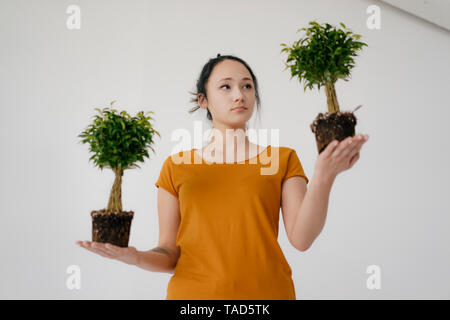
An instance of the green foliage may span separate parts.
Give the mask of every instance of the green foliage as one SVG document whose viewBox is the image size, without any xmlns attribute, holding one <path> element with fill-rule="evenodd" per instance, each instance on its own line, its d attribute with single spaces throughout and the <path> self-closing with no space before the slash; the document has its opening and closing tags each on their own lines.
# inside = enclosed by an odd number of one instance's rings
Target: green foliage
<svg viewBox="0 0 450 320">
<path fill-rule="evenodd" d="M 339 78 L 347 82 L 350 75 L 350 71 L 354 66 L 354 61 L 352 57 L 357 56 L 357 52 L 368 44 L 358 41 L 361 35 L 353 34 L 343 23 L 339 23 L 344 29 L 339 29 L 327 23 L 323 25 L 313 21 L 309 23 L 309 28 L 302 28 L 297 31 L 305 31 L 305 36 L 297 41 L 290 47 L 283 43 L 281 52 L 287 52 L 286 69 L 290 68 L 291 74 L 291 79 L 297 75 L 299 82 L 304 81 L 304 92 L 307 88 L 311 89 L 315 84 L 318 90 L 327 83 L 335 83 Z"/>
<path fill-rule="evenodd" d="M 94 121 L 78 137 L 82 138 L 82 143 L 87 143 L 91 146 L 89 151 L 94 153 L 89 160 L 101 169 L 105 167 L 115 170 L 122 170 L 140 167 L 135 163 L 139 161 L 144 163 L 144 157 L 149 158 L 148 148 L 155 152 L 152 146 L 154 142 L 154 134 L 160 136 L 159 132 L 154 130 L 149 120 L 154 120 L 149 114 L 155 113 L 151 111 L 145 113 L 142 111 L 138 112 L 136 117 L 132 117 L 125 111 L 119 112 L 111 107 L 115 101 L 112 101 L 109 107 L 101 109 L 95 108 L 99 114 L 94 116 Z"/>
</svg>

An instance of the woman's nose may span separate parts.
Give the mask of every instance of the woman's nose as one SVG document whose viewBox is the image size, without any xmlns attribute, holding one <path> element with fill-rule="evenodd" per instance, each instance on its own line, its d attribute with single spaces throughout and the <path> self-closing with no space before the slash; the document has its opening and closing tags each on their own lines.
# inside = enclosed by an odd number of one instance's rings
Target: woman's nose
<svg viewBox="0 0 450 320">
<path fill-rule="evenodd" d="M 242 93 L 241 89 L 235 89 L 233 93 L 233 96 L 235 100 L 239 100 L 240 99 L 242 100 L 244 96 L 243 91 Z"/>
</svg>

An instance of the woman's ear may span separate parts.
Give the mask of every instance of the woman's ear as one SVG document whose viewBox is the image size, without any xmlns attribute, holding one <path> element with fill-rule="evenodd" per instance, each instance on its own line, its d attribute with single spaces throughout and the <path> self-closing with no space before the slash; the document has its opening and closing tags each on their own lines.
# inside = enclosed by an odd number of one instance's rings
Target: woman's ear
<svg viewBox="0 0 450 320">
<path fill-rule="evenodd" d="M 198 104 L 201 108 L 206 109 L 207 109 L 208 105 L 207 100 L 204 96 L 203 94 L 198 94 Z"/>
</svg>

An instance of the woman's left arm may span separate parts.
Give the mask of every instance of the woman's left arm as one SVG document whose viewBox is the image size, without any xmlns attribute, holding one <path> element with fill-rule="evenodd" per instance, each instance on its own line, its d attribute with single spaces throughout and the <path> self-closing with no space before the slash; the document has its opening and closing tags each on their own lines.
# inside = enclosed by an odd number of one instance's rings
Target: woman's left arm
<svg viewBox="0 0 450 320">
<path fill-rule="evenodd" d="M 291 218 L 287 217 L 289 213 L 285 214 L 283 209 L 283 214 L 289 237 L 291 244 L 300 251 L 306 251 L 321 232 L 324 226 L 327 214 L 328 204 L 331 188 L 337 175 L 341 172 L 350 169 L 359 158 L 359 152 L 362 146 L 368 139 L 368 135 L 359 134 L 353 137 L 349 137 L 340 142 L 336 141 L 331 142 L 323 152 L 319 155 L 315 165 L 315 169 L 308 188 L 303 198 L 296 207 L 291 205 Z M 290 197 L 297 196 L 289 191 L 287 186 L 283 193 L 284 198 L 291 193 Z M 296 183 L 292 183 L 290 188 L 294 190 L 298 188 L 292 186 Z"/>
</svg>

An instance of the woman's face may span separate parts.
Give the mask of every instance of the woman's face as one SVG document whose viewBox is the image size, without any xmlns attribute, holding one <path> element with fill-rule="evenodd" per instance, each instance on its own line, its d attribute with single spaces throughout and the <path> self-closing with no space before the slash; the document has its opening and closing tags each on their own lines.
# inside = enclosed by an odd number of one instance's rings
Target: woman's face
<svg viewBox="0 0 450 320">
<path fill-rule="evenodd" d="M 222 61 L 216 65 L 211 73 L 206 85 L 207 99 L 201 95 L 199 98 L 199 105 L 203 108 L 208 108 L 211 114 L 213 121 L 216 125 L 220 123 L 228 127 L 237 128 L 244 128 L 246 123 L 252 117 L 256 97 L 255 94 L 254 84 L 251 75 L 246 67 L 238 61 L 228 59 Z M 232 109 L 237 107 L 244 107 L 244 110 Z"/>
</svg>

